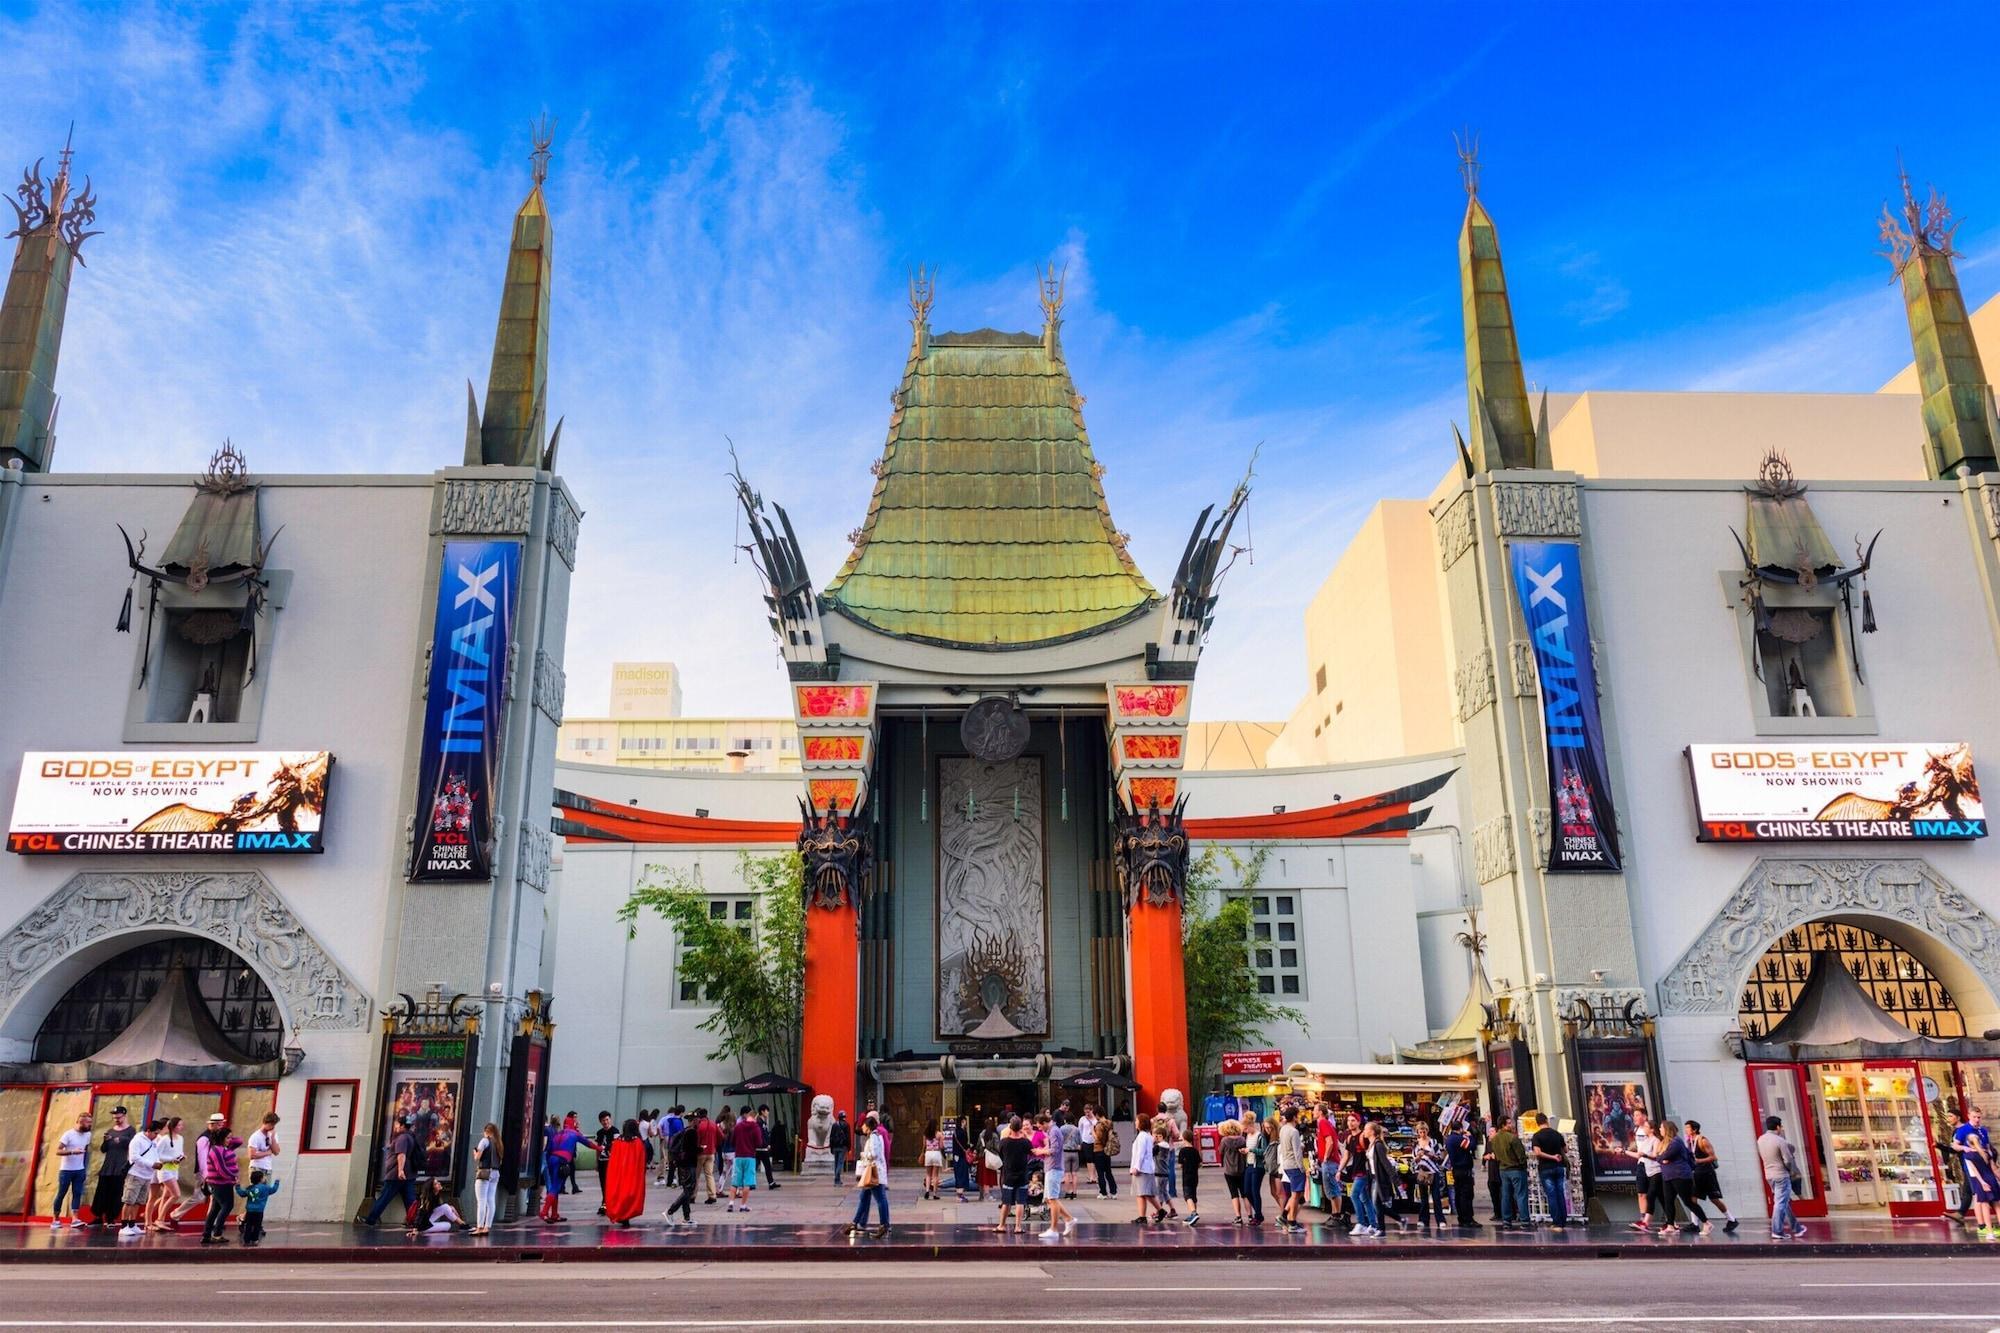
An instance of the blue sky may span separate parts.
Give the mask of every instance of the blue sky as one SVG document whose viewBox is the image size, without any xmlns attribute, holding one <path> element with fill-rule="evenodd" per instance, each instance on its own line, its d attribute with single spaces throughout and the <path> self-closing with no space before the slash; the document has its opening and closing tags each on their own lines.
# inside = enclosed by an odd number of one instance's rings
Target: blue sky
<svg viewBox="0 0 2000 1333">
<path fill-rule="evenodd" d="M 691 712 L 778 713 L 783 687 L 748 568 L 733 566 L 723 436 L 734 438 L 755 481 L 792 510 L 822 581 L 861 517 L 908 339 L 905 272 L 920 260 L 942 266 L 936 327 L 1035 327 L 1032 264 L 1069 264 L 1068 348 L 1116 518 L 1156 582 L 1168 578 L 1193 514 L 1227 490 L 1261 441 L 1253 562 L 1232 572 L 1197 696 L 1201 716 L 1283 718 L 1306 686 L 1299 614 L 1374 499 L 1425 493 L 1454 457 L 1448 423 L 1464 414 L 1455 235 L 1463 204 L 1449 133 L 1477 127 L 1531 380 L 1552 388 L 1873 390 L 1909 360 L 1906 330 L 1874 234 L 1899 149 L 1963 216 L 1961 278 L 1974 302 L 2000 289 L 2000 83 L 1990 77 L 2000 6 L 1931 4 L 1920 18 L 1860 5 L 1078 5 L 201 7 L 18 5 L 0 7 L 1 163 L 54 153 L 71 118 L 104 228 L 75 284 L 61 370 L 61 470 L 196 469 L 225 435 L 262 471 L 423 471 L 458 461 L 466 378 L 484 388 L 509 220 L 527 184 L 527 122 L 544 111 L 560 121 L 549 190 L 557 234 L 551 411 L 566 415 L 562 470 L 587 510 L 570 632 L 571 707 L 601 706 L 613 657 L 678 659 Z"/>
</svg>

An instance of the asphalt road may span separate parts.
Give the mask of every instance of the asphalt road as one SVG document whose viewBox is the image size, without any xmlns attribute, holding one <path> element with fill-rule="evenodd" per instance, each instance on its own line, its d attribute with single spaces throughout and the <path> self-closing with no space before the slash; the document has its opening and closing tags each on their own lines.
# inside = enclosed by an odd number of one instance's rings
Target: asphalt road
<svg viewBox="0 0 2000 1333">
<path fill-rule="evenodd" d="M 387 1262 L 349 1265 L 205 1265 L 191 1255 L 175 1262 L 13 1269 L 0 1278 L 0 1329 L 421 1329 L 856 1329 L 1420 1329 L 1821 1330 L 1841 1327 L 2000 1330 L 2000 1270 L 1976 1260 L 1677 1261 L 1168 1262 L 778 1263 L 444 1266 Z"/>
</svg>

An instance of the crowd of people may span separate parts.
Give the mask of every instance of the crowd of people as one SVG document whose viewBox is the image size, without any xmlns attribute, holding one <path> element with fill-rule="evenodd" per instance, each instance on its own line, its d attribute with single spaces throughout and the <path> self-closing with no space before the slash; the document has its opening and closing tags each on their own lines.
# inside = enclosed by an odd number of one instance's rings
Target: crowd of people
<svg viewBox="0 0 2000 1333">
<path fill-rule="evenodd" d="M 50 1229 L 114 1229 L 120 1240 L 132 1240 L 151 1233 L 176 1233 L 195 1210 L 206 1207 L 200 1244 L 228 1244 L 227 1228 L 242 1204 L 239 1238 L 249 1248 L 261 1243 L 265 1206 L 280 1187 L 278 1165 L 281 1154 L 277 1114 L 266 1114 L 247 1142 L 231 1131 L 222 1112 L 213 1113 L 190 1146 L 183 1117 L 168 1114 L 138 1124 L 123 1105 L 111 1108 L 112 1125 L 93 1141 L 93 1114 L 83 1111 L 57 1142 L 58 1182 Z M 86 1205 L 85 1194 L 93 1150 L 97 1155 L 97 1180 Z M 243 1177 L 245 1154 L 249 1169 L 246 1184 Z"/>
</svg>

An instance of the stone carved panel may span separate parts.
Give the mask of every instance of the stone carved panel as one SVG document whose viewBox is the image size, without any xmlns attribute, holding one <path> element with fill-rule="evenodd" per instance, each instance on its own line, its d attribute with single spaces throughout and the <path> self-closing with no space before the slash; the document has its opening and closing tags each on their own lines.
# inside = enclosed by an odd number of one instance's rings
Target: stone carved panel
<svg viewBox="0 0 2000 1333">
<path fill-rule="evenodd" d="M 938 964 L 937 1019 L 939 1037 L 1005 1038 L 1047 1035 L 1050 1029 L 1047 889 L 1044 875 L 1042 770 L 1039 757 L 1026 756 L 999 763 L 952 756 L 939 759 L 937 952 Z"/>
<path fill-rule="evenodd" d="M 1489 650 L 1482 647 L 1472 659 L 1460 663 L 1456 668 L 1454 684 L 1458 719 L 1465 723 L 1494 702 L 1496 689 L 1492 655 Z"/>
<path fill-rule="evenodd" d="M 1516 861 L 1511 819 L 1504 814 L 1479 825 L 1473 830 L 1473 869 L 1477 882 L 1484 884 L 1504 877 L 1515 869 Z"/>
<path fill-rule="evenodd" d="M 1751 968 L 1776 939 L 1790 929 L 1819 918 L 1847 914 L 1878 917 L 1910 926 L 1937 940 L 1973 967 L 1989 990 L 2000 996 L 2000 924 L 1923 860 L 1858 858 L 1818 860 L 1761 859 L 1692 945 L 1658 983 L 1661 1014 L 1735 1014 L 1741 989 Z"/>
<path fill-rule="evenodd" d="M 517 865 L 517 877 L 520 883 L 543 892 L 548 890 L 551 870 L 553 838 L 549 827 L 524 822 L 518 844 Z"/>
<path fill-rule="evenodd" d="M 1989 484 L 1983 488 L 1986 502 L 1986 514 L 1989 536 L 2000 541 L 2000 486 Z"/>
<path fill-rule="evenodd" d="M 253 965 L 285 1009 L 290 1031 L 353 1031 L 370 1027 L 372 1003 L 257 871 L 83 872 L 74 876 L 0 939 L 0 1013 L 10 1009 L 37 979 L 62 960 L 95 942 L 123 935 L 165 930 L 214 940 Z"/>
<path fill-rule="evenodd" d="M 1551 811 L 1545 807 L 1534 807 L 1528 812 L 1536 867 L 1548 866 L 1552 832 Z"/>
<path fill-rule="evenodd" d="M 1576 484 L 1564 482 L 1525 482 L 1509 481 L 1493 483 L 1495 512 L 1500 535 L 1510 537 L 1543 537 L 1576 538 L 1581 532 L 1579 499 Z"/>
<path fill-rule="evenodd" d="M 1442 569 L 1448 570 L 1471 548 L 1475 537 L 1472 495 L 1468 492 L 1463 492 L 1446 503 L 1434 519 Z"/>
<path fill-rule="evenodd" d="M 568 568 L 574 571 L 581 516 L 563 491 L 552 488 L 549 527 L 549 541 Z"/>
<path fill-rule="evenodd" d="M 1510 645 L 1510 676 L 1513 693 L 1516 698 L 1533 698 L 1538 693 L 1538 672 L 1531 643 L 1525 640 L 1511 640 Z"/>
<path fill-rule="evenodd" d="M 536 707 L 554 722 L 560 724 L 566 690 L 566 677 L 562 666 L 556 662 L 544 651 L 537 650 L 533 686 L 533 694 Z"/>
<path fill-rule="evenodd" d="M 440 521 L 441 531 L 448 534 L 525 535 L 531 528 L 535 484 L 530 480 L 508 479 L 451 478 L 446 480 Z"/>
<path fill-rule="evenodd" d="M 1565 1018 L 1571 1015 L 1579 1000 L 1586 1002 L 1594 1014 L 1622 1014 L 1630 1002 L 1638 1001 L 1632 1012 L 1635 1019 L 1646 1016 L 1647 1009 L 1644 992 L 1637 988 L 1557 986 L 1552 993 L 1553 1006 L 1558 1018 Z"/>
</svg>

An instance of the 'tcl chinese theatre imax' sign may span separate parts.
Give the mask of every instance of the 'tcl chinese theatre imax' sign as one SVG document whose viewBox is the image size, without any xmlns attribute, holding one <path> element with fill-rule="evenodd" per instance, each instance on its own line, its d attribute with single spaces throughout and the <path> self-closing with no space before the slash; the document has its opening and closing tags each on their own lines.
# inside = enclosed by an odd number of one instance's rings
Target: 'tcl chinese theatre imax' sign
<svg viewBox="0 0 2000 1333">
<path fill-rule="evenodd" d="M 179 751 L 30 752 L 25 755 L 7 837 L 8 851 L 23 854 L 146 853 L 312 853 L 321 851 L 327 789 L 334 756 L 326 752 Z"/>
<path fill-rule="evenodd" d="M 1819 744 L 1692 745 L 1686 751 L 1695 802 L 1699 842 L 1799 841 L 1958 840 L 1986 837 L 1987 825 L 1968 743 L 1865 742 L 1849 745 Z"/>
</svg>

